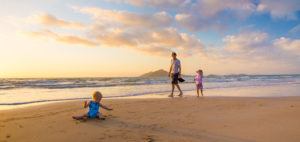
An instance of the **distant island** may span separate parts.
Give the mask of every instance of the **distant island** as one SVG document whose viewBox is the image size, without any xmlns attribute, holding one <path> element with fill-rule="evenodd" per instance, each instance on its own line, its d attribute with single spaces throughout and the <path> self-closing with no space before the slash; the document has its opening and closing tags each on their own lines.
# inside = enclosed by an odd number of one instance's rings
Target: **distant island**
<svg viewBox="0 0 300 142">
<path fill-rule="evenodd" d="M 140 75 L 139 77 L 149 78 L 150 77 L 167 77 L 168 76 L 168 72 L 162 69 L 158 69 L 160 70 L 153 71 Z M 185 76 L 187 75 L 182 75 Z"/>
<path fill-rule="evenodd" d="M 154 71 L 143 74 L 138 77 L 145 77 L 143 78 L 152 77 L 167 77 L 168 76 L 168 72 L 162 69 L 161 69 Z"/>
</svg>

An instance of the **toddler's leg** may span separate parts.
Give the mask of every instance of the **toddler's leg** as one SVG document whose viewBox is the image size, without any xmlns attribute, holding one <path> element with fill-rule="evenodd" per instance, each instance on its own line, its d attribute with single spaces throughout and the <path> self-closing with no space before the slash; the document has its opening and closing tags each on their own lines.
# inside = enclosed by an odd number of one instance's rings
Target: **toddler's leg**
<svg viewBox="0 0 300 142">
<path fill-rule="evenodd" d="M 105 120 L 105 117 L 101 117 L 101 115 L 102 114 L 98 113 L 96 118 L 100 119 L 101 120 Z"/>
<path fill-rule="evenodd" d="M 86 115 L 88 114 L 83 114 L 85 115 L 77 116 L 72 116 L 73 119 L 78 120 L 86 120 L 88 116 Z"/>
</svg>

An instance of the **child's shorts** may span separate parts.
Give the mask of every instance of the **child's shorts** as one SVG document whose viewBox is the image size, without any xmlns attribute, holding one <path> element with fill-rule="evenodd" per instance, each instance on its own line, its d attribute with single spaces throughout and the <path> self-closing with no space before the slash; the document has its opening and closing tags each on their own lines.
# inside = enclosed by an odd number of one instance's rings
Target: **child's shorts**
<svg viewBox="0 0 300 142">
<path fill-rule="evenodd" d="M 201 89 L 202 91 L 203 87 L 203 84 L 201 83 L 197 84 L 196 85 L 197 89 Z"/>
</svg>

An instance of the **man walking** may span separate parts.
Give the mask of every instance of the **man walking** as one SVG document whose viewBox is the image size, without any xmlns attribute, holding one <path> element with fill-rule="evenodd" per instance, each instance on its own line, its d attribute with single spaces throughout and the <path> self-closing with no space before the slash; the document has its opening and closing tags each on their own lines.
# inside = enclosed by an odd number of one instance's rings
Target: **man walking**
<svg viewBox="0 0 300 142">
<path fill-rule="evenodd" d="M 177 54 L 174 52 L 172 52 L 172 56 L 171 65 L 169 71 L 169 77 L 173 78 L 172 79 L 172 91 L 170 95 L 168 96 L 170 97 L 174 97 L 173 93 L 174 93 L 175 86 L 177 87 L 180 92 L 178 96 L 180 96 L 180 98 L 183 94 L 178 83 L 178 79 L 181 74 L 181 64 L 179 59 L 177 59 Z"/>
</svg>

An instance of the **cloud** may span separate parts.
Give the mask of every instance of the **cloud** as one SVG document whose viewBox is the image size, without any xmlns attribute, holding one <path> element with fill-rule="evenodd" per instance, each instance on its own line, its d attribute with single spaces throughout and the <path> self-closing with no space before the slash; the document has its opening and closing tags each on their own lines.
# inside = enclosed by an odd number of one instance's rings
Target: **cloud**
<svg viewBox="0 0 300 142">
<path fill-rule="evenodd" d="M 115 10 L 111 10 L 95 7 L 84 7 L 82 8 L 74 7 L 74 9 L 79 11 L 79 12 L 87 14 L 93 16 L 93 19 L 102 23 L 103 24 L 110 24 L 114 26 L 119 26 L 120 24 L 125 26 L 128 27 L 128 26 L 133 27 L 142 27 L 147 28 L 166 27 L 172 24 L 172 20 L 173 20 L 172 16 L 165 12 L 166 11 L 157 12 L 153 14 L 139 14 L 131 12 L 125 11 Z"/>
<path fill-rule="evenodd" d="M 187 29 L 190 31 L 203 31 L 214 30 L 220 32 L 225 31 L 223 30 L 227 29 L 227 26 L 225 22 L 221 20 L 216 20 L 216 18 L 203 17 L 199 16 L 196 14 L 182 13 L 180 13 L 176 15 L 175 18 L 180 27 Z"/>
<path fill-rule="evenodd" d="M 208 50 L 207 54 L 213 55 L 211 59 L 217 60 L 221 60 L 227 62 L 233 62 L 231 63 L 238 62 L 248 64 L 252 64 L 254 63 L 258 65 L 262 65 L 263 64 L 272 66 L 275 64 L 286 64 L 291 68 L 295 69 L 295 66 L 300 66 L 300 39 L 291 39 L 283 37 L 272 40 L 269 39 L 269 35 L 266 33 L 258 31 L 244 31 L 234 35 L 228 35 L 223 38 L 223 42 L 224 42 L 223 46 L 213 50 Z M 263 68 L 259 66 L 258 68 Z"/>
<path fill-rule="evenodd" d="M 185 5 L 189 5 L 187 7 L 179 11 L 175 17 L 175 18 L 180 25 L 185 28 L 191 31 L 200 31 L 207 30 L 224 31 L 228 26 L 227 22 L 231 19 L 235 18 L 239 19 L 243 19 L 247 17 L 251 14 L 256 10 L 256 7 L 254 3 L 253 4 L 251 0 L 238 0 L 240 1 L 232 0 L 221 1 L 219 0 L 199 0 Z M 228 13 L 224 15 L 225 12 Z"/>
<path fill-rule="evenodd" d="M 280 38 L 276 39 L 275 39 L 273 43 L 275 47 L 276 47 L 289 52 L 295 54 L 300 55 L 300 39 L 291 39 L 283 37 Z"/>
<path fill-rule="evenodd" d="M 85 25 L 83 23 L 77 22 L 73 22 L 61 19 L 59 19 L 56 17 L 50 14 L 44 13 L 45 14 L 40 14 L 34 15 L 28 18 L 27 21 L 29 21 L 29 23 L 39 24 L 44 26 L 48 26 L 64 28 L 71 29 L 81 29 L 85 28 Z"/>
<path fill-rule="evenodd" d="M 169 55 L 171 51 L 175 51 L 182 56 L 190 56 L 190 55 L 202 53 L 204 46 L 200 40 L 194 35 L 181 32 L 171 26 L 173 18 L 170 15 L 163 11 L 152 14 L 142 14 L 124 11 L 103 9 L 104 8 L 88 7 L 73 7 L 74 9 L 91 17 L 91 21 L 89 25 L 86 25 L 85 30 L 80 35 L 82 36 L 75 35 L 71 33 L 67 34 L 48 30 L 43 30 L 30 32 L 30 35 L 37 37 L 41 37 L 49 39 L 53 39 L 56 41 L 71 44 L 79 44 L 85 46 L 99 46 L 109 48 L 126 48 L 149 54 L 162 56 Z M 57 25 L 62 22 L 51 22 Z"/>
<path fill-rule="evenodd" d="M 200 1 L 195 1 L 197 2 L 190 7 L 192 7 L 192 11 L 198 11 L 198 14 L 200 14 L 203 16 L 207 17 L 211 17 L 215 16 L 221 12 L 226 11 L 232 11 L 238 16 L 246 16 L 255 11 L 256 6 L 255 5 L 251 0 L 238 0 L 240 1 L 232 0 L 227 0 L 223 1 L 219 0 L 198 0 Z"/>
<path fill-rule="evenodd" d="M 104 34 L 96 34 L 92 35 L 101 45 L 107 47 L 124 47 L 140 51 L 147 53 L 159 55 L 169 55 L 171 51 L 176 51 L 183 56 L 187 56 L 200 53 L 204 47 L 200 40 L 193 36 L 183 33 L 178 32 L 176 29 L 172 28 L 163 28 L 165 29 L 147 30 L 141 31 L 132 29 L 130 30 L 120 30 L 113 32 L 108 32 Z"/>
<path fill-rule="evenodd" d="M 25 33 L 33 37 L 39 37 L 49 39 L 54 39 L 56 41 L 68 44 L 82 45 L 84 46 L 93 47 L 98 45 L 97 43 L 89 39 L 77 36 L 71 35 L 66 35 L 58 34 L 48 30 L 42 30 L 38 31 L 34 31 L 28 32 Z"/>
<path fill-rule="evenodd" d="M 161 8 L 172 8 L 177 7 L 186 3 L 188 3 L 191 1 L 189 0 L 107 0 L 105 1 L 120 3 L 124 3 L 132 5 L 141 7 L 142 6 L 160 7 Z"/>
<path fill-rule="evenodd" d="M 230 14 L 229 16 L 224 15 L 220 16 L 224 11 L 231 11 L 232 15 L 239 18 L 243 18 L 246 17 L 256 10 L 255 4 L 253 4 L 251 0 L 238 0 L 240 1 L 232 0 L 221 1 L 219 0 L 200 0 L 196 1 L 186 0 L 108 0 L 111 1 L 121 3 L 126 3 L 141 7 L 148 7 L 148 6 L 169 11 L 175 11 L 176 15 L 176 21 L 183 27 L 191 31 L 200 31 L 214 29 L 212 30 L 223 31 L 226 27 L 226 19 L 231 18 Z"/>
<path fill-rule="evenodd" d="M 250 52 L 259 48 L 264 48 L 265 45 L 266 47 L 268 36 L 268 34 L 263 32 L 258 32 L 254 31 L 256 32 L 244 32 L 240 33 L 237 35 L 227 35 L 223 40 L 225 44 L 225 49 L 232 52 Z"/>
<path fill-rule="evenodd" d="M 154 8 L 161 9 L 175 13 L 175 18 L 178 23 L 184 28 L 188 29 L 190 31 L 204 31 L 208 30 L 223 31 L 228 27 L 229 27 L 228 22 L 231 20 L 241 20 L 245 19 L 251 15 L 255 14 L 264 13 L 268 13 L 274 18 L 281 19 L 285 18 L 290 19 L 297 19 L 296 12 L 300 10 L 300 0 L 262 0 L 258 1 L 250 0 L 199 0 L 195 1 L 191 0 L 108 0 L 106 1 L 121 3 L 125 3 L 140 7 L 150 7 Z"/>
<path fill-rule="evenodd" d="M 271 0 L 260 0 L 260 3 L 258 4 L 257 11 L 262 12 L 266 12 L 270 13 L 272 17 L 277 18 L 284 18 L 293 19 L 297 19 L 296 12 L 300 10 L 300 1 L 298 0 L 275 0 L 277 1 Z"/>
</svg>

